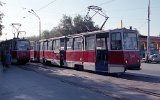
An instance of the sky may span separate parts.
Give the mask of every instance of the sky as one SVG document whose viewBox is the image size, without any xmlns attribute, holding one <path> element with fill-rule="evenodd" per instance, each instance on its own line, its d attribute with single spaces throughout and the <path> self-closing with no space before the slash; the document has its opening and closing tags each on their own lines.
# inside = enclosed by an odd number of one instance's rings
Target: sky
<svg viewBox="0 0 160 100">
<path fill-rule="evenodd" d="M 85 16 L 86 15 L 88 11 L 87 7 L 91 5 L 93 5 L 101 7 L 109 18 L 106 23 L 104 27 L 104 30 L 119 28 L 121 27 L 121 19 L 123 22 L 123 27 L 129 28 L 131 26 L 134 28 L 138 29 L 141 34 L 144 35 L 148 35 L 148 23 L 147 19 L 148 15 L 148 1 L 150 0 L 0 0 L 1 1 L 7 4 L 3 5 L 5 6 L 0 7 L 0 11 L 4 13 L 5 15 L 2 21 L 4 21 L 2 23 L 5 27 L 3 30 L 3 34 L 4 35 L 0 36 L 0 40 L 3 40 L 13 38 L 15 31 L 13 27 L 12 28 L 11 23 L 18 23 L 22 24 L 18 31 L 25 31 L 27 37 L 35 35 L 39 35 L 39 22 L 38 18 L 34 15 L 28 12 L 32 9 L 33 9 L 40 18 L 41 23 L 41 27 L 42 33 L 45 29 L 50 31 L 53 27 L 55 27 L 59 24 L 61 19 L 64 14 L 73 18 L 77 15 L 79 14 L 83 16 Z M 150 7 L 150 15 L 151 19 L 150 24 L 150 34 L 153 36 L 158 36 L 160 33 L 160 20 L 157 20 L 160 18 L 160 14 L 158 14 L 160 10 L 160 0 L 151 0 Z M 105 19 L 101 16 L 100 15 L 96 15 L 92 20 L 96 23 L 94 24 L 101 26 Z M 14 26 L 18 29 L 18 25 Z M 92 12 L 89 14 L 91 15 L 94 13 Z"/>
</svg>

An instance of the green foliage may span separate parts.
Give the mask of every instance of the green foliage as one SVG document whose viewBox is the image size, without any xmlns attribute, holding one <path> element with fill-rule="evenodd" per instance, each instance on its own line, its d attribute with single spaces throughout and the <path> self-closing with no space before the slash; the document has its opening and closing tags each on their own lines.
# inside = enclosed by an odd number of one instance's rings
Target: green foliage
<svg viewBox="0 0 160 100">
<path fill-rule="evenodd" d="M 39 36 L 31 36 L 26 39 L 29 39 L 31 41 L 35 41 L 39 40 Z"/>
<path fill-rule="evenodd" d="M 57 25 L 59 26 L 53 27 L 54 28 L 50 31 L 46 30 L 45 29 L 42 33 L 41 39 L 53 38 L 54 37 L 63 36 L 75 34 L 85 32 L 99 30 L 99 28 L 97 24 L 95 27 L 94 23 L 90 17 L 86 18 L 81 16 L 82 15 L 79 15 L 75 16 L 72 20 L 72 17 L 64 15 L 63 14 L 63 18 L 61 19 L 59 24 Z M 34 38 L 36 37 L 32 37 L 32 39 Z"/>
<path fill-rule="evenodd" d="M 84 18 L 80 15 L 76 16 L 73 20 L 74 24 L 74 26 L 76 33 L 80 33 L 84 32 L 91 31 L 99 30 L 98 26 L 94 26 L 94 23 L 90 17 L 84 17 Z"/>
<path fill-rule="evenodd" d="M 58 27 L 54 27 L 50 32 L 50 36 L 53 37 L 58 37 L 63 35 L 61 31 L 61 29 L 58 25 Z"/>
<path fill-rule="evenodd" d="M 41 36 L 43 36 L 40 38 L 44 39 L 48 39 L 50 36 L 50 32 L 48 30 L 44 30 Z"/>
<path fill-rule="evenodd" d="M 65 35 L 70 35 L 84 32 L 91 31 L 99 30 L 99 28 L 96 24 L 96 26 L 94 26 L 94 23 L 90 17 L 88 18 L 83 17 L 80 15 L 75 16 L 72 20 L 72 17 L 64 15 L 62 19 L 61 18 L 60 22 L 58 26 L 53 28 L 50 32 L 50 36 L 53 37 Z"/>
<path fill-rule="evenodd" d="M 4 16 L 4 15 L 0 10 L 0 35 L 2 35 L 2 30 L 4 27 L 2 24 L 2 19 Z M 4 3 L 0 1 L 0 6 L 3 6 Z"/>
</svg>

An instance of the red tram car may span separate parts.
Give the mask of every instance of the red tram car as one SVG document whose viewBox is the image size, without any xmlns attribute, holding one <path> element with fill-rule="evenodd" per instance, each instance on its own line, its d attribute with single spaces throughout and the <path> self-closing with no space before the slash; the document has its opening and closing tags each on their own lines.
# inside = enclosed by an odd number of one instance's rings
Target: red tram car
<svg viewBox="0 0 160 100">
<path fill-rule="evenodd" d="M 61 66 L 77 68 L 81 70 L 85 69 L 86 70 L 90 70 L 98 72 L 115 73 L 122 73 L 126 71 L 127 70 L 140 70 L 140 64 L 141 66 L 140 60 L 140 56 L 138 42 L 138 32 L 135 30 L 123 28 L 121 29 L 116 29 L 104 31 L 98 31 L 82 33 L 68 36 L 65 36 L 53 38 L 42 40 L 40 42 L 40 61 L 44 63 L 50 62 L 50 63 Z"/>
<path fill-rule="evenodd" d="M 39 60 L 40 56 L 39 58 L 40 55 L 39 53 L 40 49 L 40 46 L 39 41 L 30 41 L 30 61 L 32 61 L 39 62 L 40 58 Z"/>
<path fill-rule="evenodd" d="M 0 42 L 0 50 L 10 50 L 11 57 L 11 61 L 12 63 L 27 64 L 25 63 L 29 62 L 30 58 L 29 50 L 30 48 L 30 44 L 29 40 L 25 39 L 14 38 L 12 39 Z"/>
</svg>

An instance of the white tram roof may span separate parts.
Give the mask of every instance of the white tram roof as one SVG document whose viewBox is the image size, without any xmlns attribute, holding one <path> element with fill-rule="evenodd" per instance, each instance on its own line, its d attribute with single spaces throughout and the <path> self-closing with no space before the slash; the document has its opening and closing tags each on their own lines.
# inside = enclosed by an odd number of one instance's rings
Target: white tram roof
<svg viewBox="0 0 160 100">
<path fill-rule="evenodd" d="M 134 30 L 125 28 L 116 28 L 118 29 L 105 30 L 101 30 L 89 32 L 87 32 L 76 34 L 64 36 L 56 37 L 47 39 L 43 39 L 38 42 L 50 41 L 58 39 L 67 38 L 77 37 L 82 36 L 95 34 L 104 33 L 108 33 L 109 34 L 111 32 L 117 32 L 130 31 L 134 32 L 138 30 Z"/>
<path fill-rule="evenodd" d="M 71 37 L 75 37 L 82 36 L 95 34 L 104 33 L 108 33 L 109 34 L 111 32 L 117 32 L 130 31 L 135 32 L 136 30 L 129 29 L 123 28 L 116 28 L 118 29 L 106 30 L 101 30 L 89 32 L 82 33 L 71 35 L 68 36 Z"/>
</svg>

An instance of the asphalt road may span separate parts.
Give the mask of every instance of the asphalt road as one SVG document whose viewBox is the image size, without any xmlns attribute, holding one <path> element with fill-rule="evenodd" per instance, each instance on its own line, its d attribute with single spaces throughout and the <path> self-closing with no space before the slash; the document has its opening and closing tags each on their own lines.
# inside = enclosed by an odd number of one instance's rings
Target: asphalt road
<svg viewBox="0 0 160 100">
<path fill-rule="evenodd" d="M 31 71 L 27 71 L 16 67 L 11 66 L 13 67 L 9 68 L 6 72 L 0 72 L 0 100 L 116 100 L 109 96 L 105 96 L 101 94 L 94 92 L 81 88 L 73 86 L 74 85 L 67 84 L 64 82 L 59 81 L 55 79 L 47 77 L 37 73 Z"/>
<path fill-rule="evenodd" d="M 127 71 L 127 73 L 131 73 L 140 75 L 151 76 L 156 77 L 160 77 L 160 63 L 141 63 L 141 70 L 139 71 L 133 71 L 135 70 L 131 71 Z"/>
<path fill-rule="evenodd" d="M 144 64 L 141 66 L 145 68 L 145 70 L 144 69 L 140 71 L 129 71 L 124 75 L 117 78 L 117 77 L 108 76 L 104 75 L 99 75 L 92 73 L 81 71 L 83 72 L 70 69 L 62 68 L 47 66 L 40 64 L 26 64 L 28 65 L 16 66 L 12 66 L 4 73 L 0 72 L 0 100 L 136 100 L 134 99 L 141 100 L 143 99 L 148 100 L 160 100 L 160 90 L 156 87 L 160 87 L 160 81 L 156 78 L 147 78 L 142 76 L 146 76 L 146 73 L 142 74 L 139 72 L 146 72 L 151 70 L 149 66 L 145 67 L 145 66 L 150 64 Z"/>
</svg>

